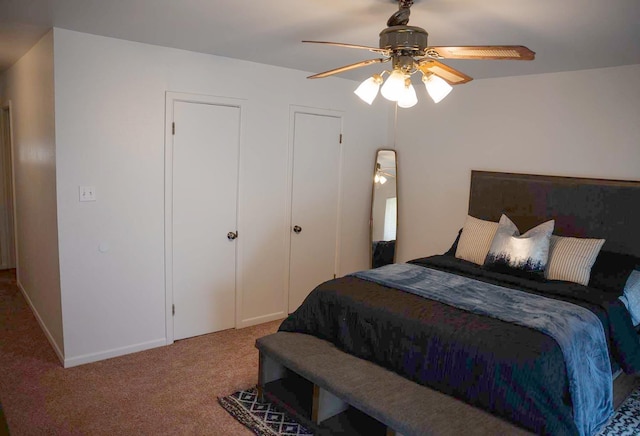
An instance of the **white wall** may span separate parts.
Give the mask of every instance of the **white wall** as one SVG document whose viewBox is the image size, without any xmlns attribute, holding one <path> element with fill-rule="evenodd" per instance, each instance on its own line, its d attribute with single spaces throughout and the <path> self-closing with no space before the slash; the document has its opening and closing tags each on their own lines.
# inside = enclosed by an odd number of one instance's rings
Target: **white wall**
<svg viewBox="0 0 640 436">
<path fill-rule="evenodd" d="M 400 213 L 399 255 L 400 261 L 443 252 L 449 248 L 466 217 L 471 169 L 556 175 L 640 180 L 640 65 L 582 71 L 473 81 L 456 87 L 446 99 L 435 105 L 424 94 L 415 108 L 399 112 L 396 142 L 399 164 Z"/>
<path fill-rule="evenodd" d="M 239 223 L 243 302 L 241 325 L 262 320 L 264 315 L 282 313 L 285 263 L 287 176 L 290 105 L 311 106 L 344 112 L 344 169 L 340 275 L 366 267 L 369 261 L 368 238 L 371 164 L 377 148 L 388 147 L 389 106 L 379 102 L 369 109 L 352 92 L 358 83 L 338 78 L 309 81 L 303 72 L 167 48 L 55 29 L 55 60 L 57 171 L 60 259 L 66 366 L 165 344 L 164 237 L 164 144 L 165 90 L 246 99 L 241 148 Z M 95 185 L 97 202 L 79 203 L 79 185 Z M 105 254 L 98 251 L 100 243 L 110 246 Z"/>
<path fill-rule="evenodd" d="M 54 53 L 53 32 L 49 32 L 26 54 L 13 66 L 3 74 L 3 90 L 0 94 L 4 102 L 11 101 L 14 147 L 17 246 L 18 282 L 58 356 L 62 358 L 64 351 L 58 252 L 56 204 L 56 165 L 54 99 Z"/>
</svg>

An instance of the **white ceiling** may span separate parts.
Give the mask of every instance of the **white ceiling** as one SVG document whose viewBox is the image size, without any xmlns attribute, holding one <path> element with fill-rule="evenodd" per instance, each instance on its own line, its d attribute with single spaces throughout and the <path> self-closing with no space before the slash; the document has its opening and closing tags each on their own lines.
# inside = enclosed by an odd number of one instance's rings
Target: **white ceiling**
<svg viewBox="0 0 640 436">
<path fill-rule="evenodd" d="M 0 72 L 11 65 L 49 29 L 55 27 L 270 64 L 316 73 L 377 56 L 369 51 L 300 43 L 303 39 L 332 41 L 377 46 L 379 32 L 385 28 L 387 19 L 397 8 L 396 0 L 0 0 Z M 415 0 L 409 25 L 424 27 L 429 33 L 429 45 L 491 45 L 512 44 L 525 45 L 537 53 L 534 61 L 493 61 L 461 60 L 445 62 L 476 79 L 483 78 L 587 69 L 640 63 L 640 0 Z M 346 78 L 361 80 L 382 69 L 378 64 L 339 75 Z"/>
</svg>

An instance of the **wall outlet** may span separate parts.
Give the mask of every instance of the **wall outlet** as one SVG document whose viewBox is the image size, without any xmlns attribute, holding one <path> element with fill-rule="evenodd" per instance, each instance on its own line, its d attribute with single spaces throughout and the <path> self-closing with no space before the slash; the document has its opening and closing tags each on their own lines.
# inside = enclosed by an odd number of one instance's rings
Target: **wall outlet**
<svg viewBox="0 0 640 436">
<path fill-rule="evenodd" d="M 79 189 L 79 201 L 82 202 L 92 201 L 96 201 L 96 194 L 95 187 L 93 186 L 80 186 Z"/>
</svg>

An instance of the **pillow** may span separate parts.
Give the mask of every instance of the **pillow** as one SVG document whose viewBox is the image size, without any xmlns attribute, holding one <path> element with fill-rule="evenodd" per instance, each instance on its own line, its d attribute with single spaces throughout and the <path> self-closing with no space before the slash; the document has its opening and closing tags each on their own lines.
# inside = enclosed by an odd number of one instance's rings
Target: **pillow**
<svg viewBox="0 0 640 436">
<path fill-rule="evenodd" d="M 468 215 L 465 221 L 455 254 L 455 257 L 480 265 L 483 265 L 492 241 L 498 227 L 498 223 L 479 219 Z"/>
<path fill-rule="evenodd" d="M 593 239 L 585 238 L 563 237 L 552 235 L 550 244 L 548 265 L 545 271 L 545 278 L 552 280 L 560 280 L 573 282 L 585 285 L 589 283 L 591 269 L 601 248 L 605 241 L 604 239 Z"/>
<path fill-rule="evenodd" d="M 640 270 L 635 270 L 631 272 L 624 288 L 624 293 L 619 298 L 627 308 L 631 315 L 631 318 L 634 326 L 640 325 Z"/>
<path fill-rule="evenodd" d="M 630 255 L 601 250 L 596 259 L 591 271 L 589 286 L 605 291 L 622 294 L 628 279 L 632 271 L 640 266 L 640 258 Z"/>
<path fill-rule="evenodd" d="M 500 222 L 484 264 L 489 269 L 502 272 L 529 275 L 533 274 L 542 277 L 547 265 L 551 235 L 553 231 L 555 222 L 551 220 L 541 224 L 520 235 L 516 226 L 506 215 L 502 215 Z"/>
</svg>

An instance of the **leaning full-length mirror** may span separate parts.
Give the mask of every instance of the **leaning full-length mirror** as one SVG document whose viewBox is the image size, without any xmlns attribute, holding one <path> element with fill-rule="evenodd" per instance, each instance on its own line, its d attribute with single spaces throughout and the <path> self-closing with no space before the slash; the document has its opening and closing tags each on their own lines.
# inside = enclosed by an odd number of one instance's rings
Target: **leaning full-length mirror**
<svg viewBox="0 0 640 436">
<path fill-rule="evenodd" d="M 395 150 L 378 150 L 376 156 L 373 175 L 372 203 L 370 223 L 371 227 L 371 267 L 376 268 L 387 264 L 394 263 L 396 248 L 397 216 L 397 158 Z"/>
</svg>

